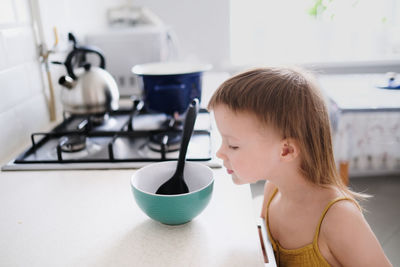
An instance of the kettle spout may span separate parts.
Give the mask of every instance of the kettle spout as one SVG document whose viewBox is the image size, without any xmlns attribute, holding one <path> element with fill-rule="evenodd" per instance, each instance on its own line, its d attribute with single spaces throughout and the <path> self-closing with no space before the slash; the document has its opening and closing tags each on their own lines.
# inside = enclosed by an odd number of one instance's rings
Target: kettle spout
<svg viewBox="0 0 400 267">
<path fill-rule="evenodd" d="M 59 84 L 69 89 L 70 89 L 74 88 L 75 84 L 74 80 L 71 77 L 67 76 L 61 76 L 58 81 Z"/>
</svg>

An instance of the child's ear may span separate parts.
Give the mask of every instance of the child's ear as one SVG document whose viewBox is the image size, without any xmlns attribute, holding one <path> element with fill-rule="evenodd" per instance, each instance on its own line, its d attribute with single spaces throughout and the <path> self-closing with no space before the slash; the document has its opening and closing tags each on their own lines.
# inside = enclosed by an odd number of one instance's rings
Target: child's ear
<svg viewBox="0 0 400 267">
<path fill-rule="evenodd" d="M 284 139 L 281 144 L 282 144 L 281 149 L 281 159 L 285 161 L 290 161 L 298 157 L 299 153 L 299 147 L 296 141 L 292 139 Z"/>
</svg>

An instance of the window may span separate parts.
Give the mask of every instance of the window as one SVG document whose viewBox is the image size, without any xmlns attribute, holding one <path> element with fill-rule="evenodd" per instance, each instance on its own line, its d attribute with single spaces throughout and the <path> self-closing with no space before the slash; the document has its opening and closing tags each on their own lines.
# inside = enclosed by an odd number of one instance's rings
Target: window
<svg viewBox="0 0 400 267">
<path fill-rule="evenodd" d="M 231 57 L 233 65 L 260 64 L 291 64 L 357 62 L 364 62 L 394 60 L 400 60 L 400 5 L 399 0 L 260 0 L 231 0 Z"/>
</svg>

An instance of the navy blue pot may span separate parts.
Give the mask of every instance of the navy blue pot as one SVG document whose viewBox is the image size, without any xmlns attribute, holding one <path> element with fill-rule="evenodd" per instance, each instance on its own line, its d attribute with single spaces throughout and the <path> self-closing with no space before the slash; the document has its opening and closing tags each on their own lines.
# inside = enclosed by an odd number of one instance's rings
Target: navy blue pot
<svg viewBox="0 0 400 267">
<path fill-rule="evenodd" d="M 169 114 L 173 114 L 175 111 L 181 114 L 185 112 L 189 104 L 195 98 L 201 99 L 201 72 L 194 73 L 179 74 L 167 75 L 142 75 L 143 83 L 145 107 L 146 107 L 148 111 L 154 111 Z"/>
<path fill-rule="evenodd" d="M 153 63 L 148 63 L 134 66 L 132 70 L 133 73 L 141 77 L 143 81 L 143 92 L 146 111 L 160 112 L 168 114 L 173 114 L 177 112 L 180 114 L 184 113 L 191 102 L 195 98 L 201 99 L 201 93 L 202 89 L 201 81 L 202 73 L 212 68 L 210 64 L 189 63 L 181 62 L 157 62 Z"/>
</svg>

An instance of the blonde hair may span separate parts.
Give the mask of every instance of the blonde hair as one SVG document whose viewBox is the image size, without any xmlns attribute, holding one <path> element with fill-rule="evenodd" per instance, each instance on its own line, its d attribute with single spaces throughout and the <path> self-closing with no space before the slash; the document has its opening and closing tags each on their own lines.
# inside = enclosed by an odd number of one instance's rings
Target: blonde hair
<svg viewBox="0 0 400 267">
<path fill-rule="evenodd" d="M 328 113 L 323 97 L 312 75 L 304 70 L 294 67 L 286 68 L 257 68 L 239 74 L 225 81 L 214 93 L 208 105 L 209 110 L 220 104 L 224 104 L 234 112 L 248 112 L 255 115 L 259 121 L 276 129 L 284 139 L 291 138 L 297 141 L 300 147 L 300 171 L 307 180 L 314 184 L 322 186 L 336 185 L 345 195 L 362 199 L 364 195 L 350 191 L 342 181 L 336 167 L 332 144 L 331 131 Z"/>
</svg>

